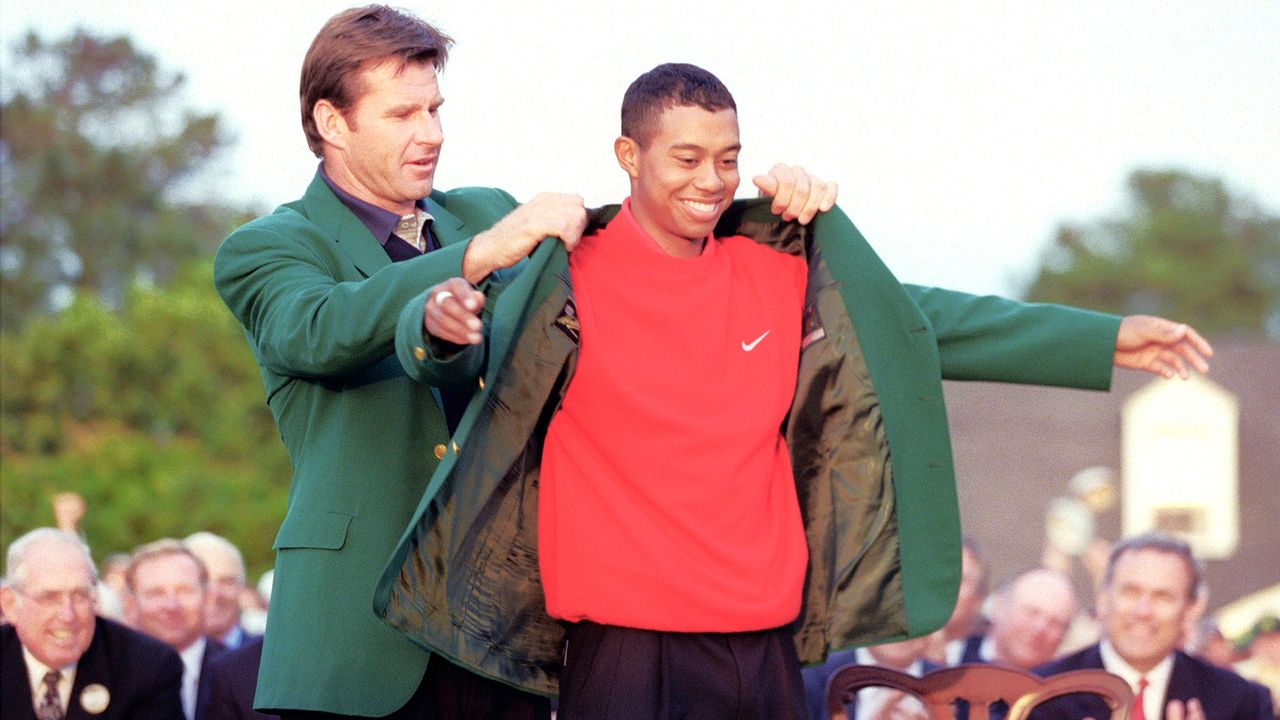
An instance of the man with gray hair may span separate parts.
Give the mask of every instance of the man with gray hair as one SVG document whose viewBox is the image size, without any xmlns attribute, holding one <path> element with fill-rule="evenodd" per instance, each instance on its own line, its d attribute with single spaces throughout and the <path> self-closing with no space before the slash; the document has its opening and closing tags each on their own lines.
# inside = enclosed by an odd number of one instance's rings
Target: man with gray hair
<svg viewBox="0 0 1280 720">
<path fill-rule="evenodd" d="M 0 590 L 0 607 L 9 623 L 0 628 L 0 716 L 21 720 L 53 720 L 91 716 L 100 720 L 147 718 L 182 720 L 179 692 L 183 666 L 176 652 L 158 641 L 94 614 L 97 572 L 88 548 L 76 534 L 52 528 L 37 528 L 20 537 L 8 546 L 5 577 Z"/>
<path fill-rule="evenodd" d="M 1043 676 L 1078 669 L 1104 669 L 1125 679 L 1134 691 L 1136 701 L 1129 716 L 1138 720 L 1157 720 L 1161 718 L 1202 717 L 1217 720 L 1273 720 L 1272 705 L 1268 691 L 1228 670 L 1211 665 L 1179 650 L 1185 619 L 1194 606 L 1200 581 L 1200 566 L 1186 542 L 1166 534 L 1151 532 L 1122 540 L 1111 549 L 1096 608 L 1104 630 L 1101 642 L 1035 670 Z M 1037 712 L 1037 717 L 1105 717 L 1107 709 L 1094 696 L 1076 695 L 1049 702 Z"/>
<path fill-rule="evenodd" d="M 205 623 L 205 635 L 220 642 L 229 649 L 236 649 L 254 636 L 241 625 L 241 611 L 240 598 L 246 587 L 246 570 L 240 550 L 227 539 L 208 531 L 200 531 L 185 538 L 182 543 L 203 562 L 208 572 L 208 582 L 204 617 Z"/>
<path fill-rule="evenodd" d="M 1057 652 L 1076 612 L 1075 590 L 1070 579 L 1060 571 L 1043 568 L 1034 568 L 1020 574 L 1003 586 L 993 599 L 991 626 L 985 635 L 970 637 L 965 643 L 959 663 L 990 663 L 1006 665 L 1028 670 L 1051 660 Z"/>
</svg>

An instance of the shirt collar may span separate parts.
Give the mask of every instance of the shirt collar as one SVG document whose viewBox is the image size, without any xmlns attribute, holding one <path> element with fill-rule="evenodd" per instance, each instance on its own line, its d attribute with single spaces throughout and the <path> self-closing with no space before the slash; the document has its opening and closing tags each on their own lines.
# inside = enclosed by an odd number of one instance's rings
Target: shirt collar
<svg viewBox="0 0 1280 720">
<path fill-rule="evenodd" d="M 30 686 L 34 697 L 43 697 L 44 689 L 44 678 L 46 674 L 56 668 L 51 668 L 40 661 L 23 645 L 22 652 L 28 672 Z M 66 709 L 78 664 L 78 660 L 56 669 L 61 671 L 62 675 L 58 685 L 59 692 L 64 710 Z"/>
<path fill-rule="evenodd" d="M 623 202 L 615 220 L 620 219 L 631 227 L 633 232 L 646 239 L 652 248 L 666 256 L 670 257 L 667 253 L 658 243 L 643 227 L 635 217 L 631 208 L 631 198 L 627 197 Z M 684 260 L 691 260 L 697 258 L 711 258 L 715 253 L 718 245 L 713 234 L 707 236 L 700 254 L 691 258 L 680 258 Z"/>
<path fill-rule="evenodd" d="M 338 198 L 361 222 L 381 245 L 385 246 L 392 235 L 400 218 L 397 214 L 362 200 L 347 192 L 330 179 L 325 171 L 323 161 L 318 168 L 322 179 Z M 433 218 L 427 209 L 426 198 L 417 200 L 416 205 L 426 214 L 426 219 L 429 223 Z"/>
<path fill-rule="evenodd" d="M 200 665 L 207 643 L 205 637 L 199 637 L 185 649 L 179 652 L 184 666 L 189 669 L 193 669 L 198 673 Z"/>
<path fill-rule="evenodd" d="M 1139 680 L 1145 678 L 1148 684 L 1144 696 L 1144 709 L 1146 718 L 1156 718 L 1163 717 L 1162 703 L 1167 691 L 1172 672 L 1174 660 L 1174 653 L 1170 653 L 1148 672 L 1142 673 L 1125 661 L 1105 637 L 1100 643 L 1100 651 L 1104 669 L 1119 676 L 1127 682 L 1136 695 L 1138 691 Z"/>
</svg>

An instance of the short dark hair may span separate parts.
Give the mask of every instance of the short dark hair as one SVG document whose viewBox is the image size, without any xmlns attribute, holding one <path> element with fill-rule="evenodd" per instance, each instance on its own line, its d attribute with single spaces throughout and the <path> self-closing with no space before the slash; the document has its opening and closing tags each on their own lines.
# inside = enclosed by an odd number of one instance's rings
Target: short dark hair
<svg viewBox="0 0 1280 720">
<path fill-rule="evenodd" d="M 1193 601 L 1197 599 L 1200 592 L 1202 571 L 1200 562 L 1195 557 L 1188 543 L 1177 537 L 1159 531 L 1150 531 L 1120 541 L 1113 545 L 1110 551 L 1104 577 L 1104 585 L 1109 587 L 1113 579 L 1114 569 L 1120 558 L 1125 554 L 1146 550 L 1159 552 L 1176 556 L 1183 560 L 1189 575 L 1188 598 Z"/>
<path fill-rule="evenodd" d="M 621 133 L 634 140 L 643 147 L 651 140 L 659 117 L 670 108 L 684 106 L 696 106 L 712 112 L 728 109 L 736 111 L 735 99 L 725 85 L 712 73 L 694 65 L 682 63 L 666 63 L 658 66 L 638 77 L 628 88 L 624 96 L 621 111 Z"/>
<path fill-rule="evenodd" d="M 300 82 L 300 100 L 303 129 L 310 149 L 318 157 L 322 156 L 323 141 L 312 115 L 316 102 L 327 100 L 345 114 L 365 91 L 358 78 L 362 71 L 389 61 L 396 61 L 400 71 L 409 63 L 431 63 L 437 71 L 443 69 L 453 40 L 428 23 L 408 13 L 382 5 L 369 5 L 344 11 L 330 18 L 316 35 L 304 59 Z"/>
</svg>

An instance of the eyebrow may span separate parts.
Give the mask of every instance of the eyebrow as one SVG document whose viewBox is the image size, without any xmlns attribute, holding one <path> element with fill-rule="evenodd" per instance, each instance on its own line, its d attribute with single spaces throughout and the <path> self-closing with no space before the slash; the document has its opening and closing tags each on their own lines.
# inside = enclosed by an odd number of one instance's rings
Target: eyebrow
<svg viewBox="0 0 1280 720">
<path fill-rule="evenodd" d="M 703 146 L 692 143 L 676 144 L 670 148 L 672 151 L 679 150 L 686 150 L 703 151 L 708 149 Z M 732 151 L 740 151 L 743 146 L 739 143 L 725 147 L 715 153 L 717 154 Z"/>
</svg>

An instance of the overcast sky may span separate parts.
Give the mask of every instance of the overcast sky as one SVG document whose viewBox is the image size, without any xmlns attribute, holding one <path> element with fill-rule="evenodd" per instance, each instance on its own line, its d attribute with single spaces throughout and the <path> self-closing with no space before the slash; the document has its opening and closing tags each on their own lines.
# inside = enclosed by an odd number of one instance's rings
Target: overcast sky
<svg viewBox="0 0 1280 720">
<path fill-rule="evenodd" d="M 1059 222 L 1092 220 L 1123 210 L 1125 176 L 1136 167 L 1173 167 L 1217 176 L 1275 211 L 1280 205 L 1280 1 L 1137 0 L 1129 2 L 878 2 L 795 0 L 783 3 L 652 0 L 625 3 L 450 0 L 404 5 L 452 35 L 458 41 L 442 79 L 446 141 L 436 186 L 497 185 L 525 200 L 541 189 L 580 191 L 591 205 L 620 200 L 628 187 L 611 154 L 621 95 L 633 77 L 663 61 L 694 62 L 718 74 L 736 95 L 742 132 L 744 176 L 784 159 L 841 182 L 841 204 L 901 279 L 977 292 L 1016 293 Z M 299 129 L 296 82 L 305 48 L 327 17 L 351 4 L 327 0 L 178 3 L 168 1 L 4 0 L 0 16 L 6 63 L 13 40 L 32 27 L 48 38 L 61 37 L 78 23 L 101 33 L 127 33 L 143 49 L 188 77 L 187 98 L 194 106 L 220 112 L 238 140 L 213 177 L 215 195 L 267 208 L 298 197 L 316 168 Z"/>
</svg>

